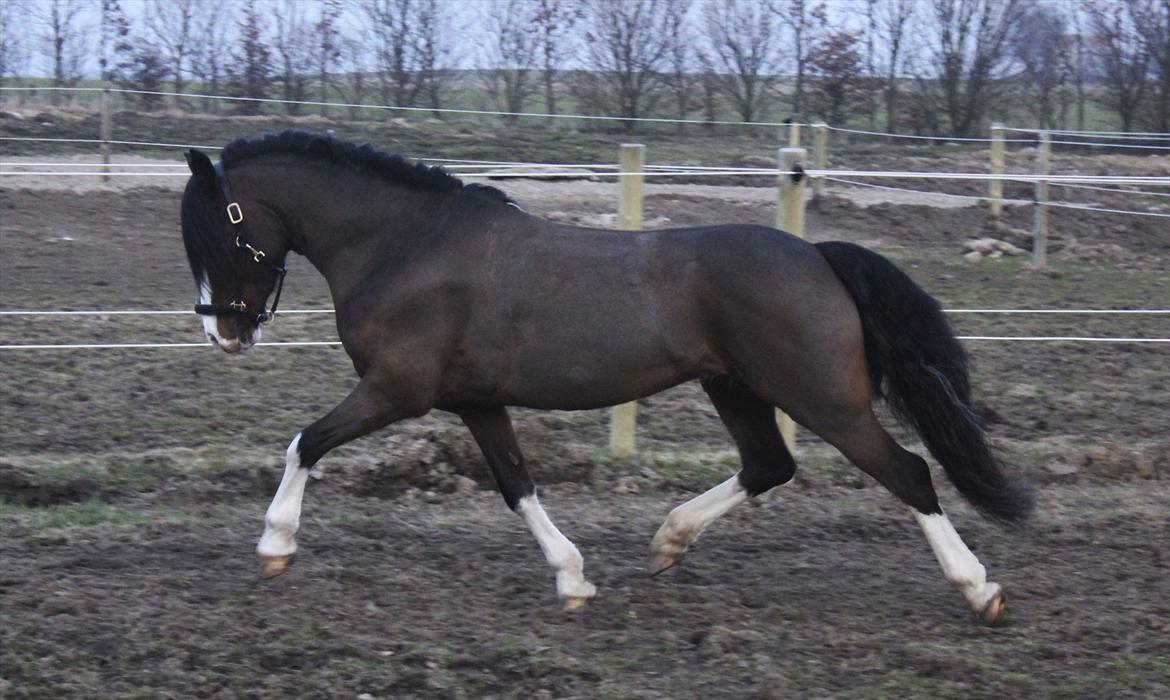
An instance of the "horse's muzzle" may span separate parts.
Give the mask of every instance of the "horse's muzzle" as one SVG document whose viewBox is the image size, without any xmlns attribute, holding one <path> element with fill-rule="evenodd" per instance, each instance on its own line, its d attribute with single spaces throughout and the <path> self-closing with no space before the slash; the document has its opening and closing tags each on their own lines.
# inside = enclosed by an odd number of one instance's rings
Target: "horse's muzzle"
<svg viewBox="0 0 1170 700">
<path fill-rule="evenodd" d="M 255 345 L 255 340 L 258 339 L 259 332 L 257 329 L 256 336 L 244 342 L 238 338 L 226 339 L 220 338 L 210 333 L 206 334 L 212 345 L 230 354 L 246 351 Z"/>
</svg>

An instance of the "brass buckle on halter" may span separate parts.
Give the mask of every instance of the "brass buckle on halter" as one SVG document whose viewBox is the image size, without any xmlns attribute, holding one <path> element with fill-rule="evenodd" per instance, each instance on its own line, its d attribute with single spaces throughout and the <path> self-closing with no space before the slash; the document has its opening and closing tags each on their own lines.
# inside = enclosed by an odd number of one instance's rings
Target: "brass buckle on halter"
<svg viewBox="0 0 1170 700">
<path fill-rule="evenodd" d="M 237 311 L 244 312 L 248 309 L 245 303 L 241 301 L 234 301 L 229 303 L 229 306 L 233 309 Z"/>
<path fill-rule="evenodd" d="M 227 212 L 229 220 L 232 224 L 239 224 L 243 222 L 244 218 L 242 210 L 237 202 L 230 202 L 227 206 Z"/>
<path fill-rule="evenodd" d="M 248 244 L 241 241 L 240 236 L 236 236 L 236 244 L 237 248 L 243 248 L 252 253 L 254 261 L 258 263 L 262 262 L 262 258 L 266 256 L 264 252 Z"/>
</svg>

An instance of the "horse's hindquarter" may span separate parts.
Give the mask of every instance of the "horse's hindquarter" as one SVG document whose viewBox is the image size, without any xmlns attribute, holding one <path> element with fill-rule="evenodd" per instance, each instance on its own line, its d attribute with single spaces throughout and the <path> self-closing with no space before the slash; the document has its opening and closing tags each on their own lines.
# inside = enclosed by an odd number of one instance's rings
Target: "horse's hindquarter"
<svg viewBox="0 0 1170 700">
<path fill-rule="evenodd" d="M 798 238 L 762 227 L 735 227 L 715 245 L 709 245 L 704 265 L 711 298 L 711 334 L 730 367 L 730 372 L 773 403 L 785 403 L 785 408 L 799 408 L 789 403 L 796 396 L 814 397 L 858 390 L 857 382 L 867 382 L 861 323 L 854 300 L 815 246 Z"/>
</svg>

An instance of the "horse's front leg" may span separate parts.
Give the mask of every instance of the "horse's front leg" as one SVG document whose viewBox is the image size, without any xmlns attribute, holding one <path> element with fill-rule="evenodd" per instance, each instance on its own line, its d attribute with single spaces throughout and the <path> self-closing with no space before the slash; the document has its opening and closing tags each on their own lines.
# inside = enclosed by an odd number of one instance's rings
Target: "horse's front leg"
<svg viewBox="0 0 1170 700">
<path fill-rule="evenodd" d="M 575 545 L 557 529 L 544 510 L 536 496 L 534 484 L 526 468 L 523 456 L 516 440 L 510 419 L 504 407 L 491 407 L 460 412 L 459 414 L 472 433 L 487 460 L 507 505 L 523 518 L 537 540 L 546 559 L 556 572 L 557 592 L 566 610 L 573 610 L 582 606 L 597 593 L 595 586 L 584 578 L 582 557 Z"/>
<path fill-rule="evenodd" d="M 261 562 L 263 576 L 267 578 L 286 573 L 297 547 L 295 537 L 298 528 L 303 494 L 310 470 L 331 449 L 376 430 L 394 421 L 407 417 L 411 414 L 366 380 L 362 380 L 345 400 L 324 417 L 309 426 L 295 436 L 287 449 L 285 471 L 277 492 L 265 515 L 265 529 L 257 547 Z"/>
</svg>

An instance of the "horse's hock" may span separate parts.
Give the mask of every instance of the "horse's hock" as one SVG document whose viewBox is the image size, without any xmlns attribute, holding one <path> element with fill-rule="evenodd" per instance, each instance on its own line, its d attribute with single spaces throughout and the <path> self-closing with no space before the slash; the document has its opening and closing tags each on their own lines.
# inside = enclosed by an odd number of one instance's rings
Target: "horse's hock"
<svg viewBox="0 0 1170 700">
<path fill-rule="evenodd" d="M 396 431 L 369 462 L 352 467 L 353 487 L 364 495 L 394 497 L 411 488 L 442 493 L 451 493 L 471 488 L 495 489 L 495 482 L 479 448 L 462 425 L 413 426 Z M 514 421 L 515 430 L 529 470 L 536 483 L 592 482 L 593 464 L 581 450 L 565 444 L 548 425 L 538 419 Z"/>
</svg>

